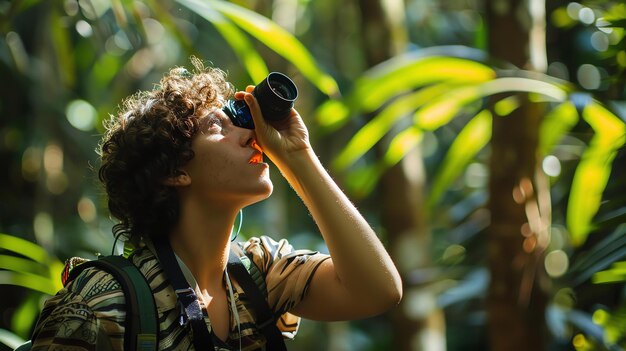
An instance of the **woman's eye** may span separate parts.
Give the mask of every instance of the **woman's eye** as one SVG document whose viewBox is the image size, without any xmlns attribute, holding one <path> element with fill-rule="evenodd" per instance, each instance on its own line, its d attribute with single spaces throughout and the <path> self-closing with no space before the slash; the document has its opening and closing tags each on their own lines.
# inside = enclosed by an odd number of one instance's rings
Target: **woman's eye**
<svg viewBox="0 0 626 351">
<path fill-rule="evenodd" d="M 209 122 L 209 130 L 217 130 L 221 129 L 222 125 L 222 121 L 218 118 L 217 117 L 213 117 Z"/>
</svg>

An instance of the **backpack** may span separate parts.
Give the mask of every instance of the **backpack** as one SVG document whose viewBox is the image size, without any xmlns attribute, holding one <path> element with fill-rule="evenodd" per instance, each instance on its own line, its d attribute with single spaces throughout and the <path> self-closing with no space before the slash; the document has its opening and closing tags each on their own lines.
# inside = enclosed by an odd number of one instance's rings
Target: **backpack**
<svg viewBox="0 0 626 351">
<path fill-rule="evenodd" d="M 96 260 L 79 259 L 80 263 L 74 266 L 67 264 L 62 276 L 63 284 L 75 279 L 82 271 L 90 267 L 95 267 L 111 274 L 120 285 L 125 296 L 127 316 L 124 337 L 124 349 L 131 351 L 156 351 L 158 347 L 158 333 L 159 329 L 154 298 L 150 287 L 142 273 L 127 257 L 115 255 L 101 256 Z M 238 282 L 250 300 L 253 308 L 257 314 L 257 326 L 266 337 L 268 350 L 286 350 L 282 336 L 276 325 L 276 320 L 267 303 L 267 292 L 265 280 L 257 266 L 245 255 L 239 256 L 231 250 L 228 265 L 228 269 Z M 17 347 L 14 351 L 30 351 L 32 346 L 32 339 Z"/>
<path fill-rule="evenodd" d="M 134 351 L 153 351 L 157 350 L 158 325 L 154 297 L 150 287 L 142 274 L 136 266 L 123 256 L 111 255 L 109 256 L 101 256 L 96 260 L 84 260 L 75 266 L 68 263 L 63 273 L 63 283 L 73 280 L 84 270 L 91 267 L 95 267 L 111 274 L 120 285 L 124 294 L 126 303 L 127 319 L 125 325 L 126 330 L 124 334 L 124 349 Z M 32 346 L 32 339 L 15 349 L 15 351 L 29 351 Z"/>
</svg>

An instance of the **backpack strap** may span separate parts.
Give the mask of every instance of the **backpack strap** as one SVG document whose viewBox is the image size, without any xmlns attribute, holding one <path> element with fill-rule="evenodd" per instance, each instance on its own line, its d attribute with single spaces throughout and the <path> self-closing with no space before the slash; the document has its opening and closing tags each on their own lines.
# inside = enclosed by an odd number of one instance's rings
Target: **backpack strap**
<svg viewBox="0 0 626 351">
<path fill-rule="evenodd" d="M 167 278 L 174 289 L 179 303 L 184 311 L 184 319 L 179 320 L 181 326 L 188 322 L 190 323 L 193 335 L 192 339 L 195 350 L 209 350 L 213 351 L 215 348 L 213 341 L 213 333 L 208 330 L 201 307 L 194 289 L 190 287 L 179 265 L 174 252 L 167 238 L 161 238 L 153 241 L 157 257 L 164 271 Z"/>
<path fill-rule="evenodd" d="M 142 273 L 139 270 L 130 260 L 121 256 L 111 255 L 101 257 L 97 260 L 88 261 L 80 264 L 73 268 L 69 273 L 68 280 L 73 280 L 85 269 L 91 267 L 96 267 L 111 274 L 121 286 L 126 300 L 126 309 L 127 317 L 125 323 L 125 327 L 124 346 L 125 350 L 138 351 L 153 351 L 157 350 L 158 342 L 158 326 L 155 301 L 151 289 Z"/>
<path fill-rule="evenodd" d="M 266 350 L 279 351 L 287 351 L 283 337 L 276 324 L 276 318 L 270 309 L 267 299 L 267 292 L 264 278 L 254 263 L 250 261 L 246 255 L 240 257 L 231 250 L 227 267 L 228 271 L 233 275 L 245 293 L 257 315 L 257 326 L 267 340 Z"/>
<path fill-rule="evenodd" d="M 231 252 L 231 255 L 236 255 L 244 266 L 246 270 L 253 280 L 255 284 L 259 290 L 262 294 L 265 300 L 267 300 L 268 295 L 266 283 L 265 278 L 256 264 L 253 263 L 249 257 L 244 254 L 240 256 L 235 252 Z"/>
</svg>

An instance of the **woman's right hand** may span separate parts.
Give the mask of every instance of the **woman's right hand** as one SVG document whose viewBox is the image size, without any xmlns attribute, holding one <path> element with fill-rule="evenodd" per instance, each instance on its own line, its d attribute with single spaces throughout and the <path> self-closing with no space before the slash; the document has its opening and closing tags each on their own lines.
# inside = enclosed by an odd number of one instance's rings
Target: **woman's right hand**
<svg viewBox="0 0 626 351">
<path fill-rule="evenodd" d="M 285 120 L 269 122 L 263 118 L 261 110 L 257 100 L 252 93 L 255 87 L 251 85 L 246 88 L 246 91 L 240 91 L 235 93 L 235 98 L 246 102 L 250 110 L 255 126 L 255 132 L 258 144 L 273 162 L 280 166 L 282 164 L 289 164 L 289 159 L 304 151 L 309 151 L 311 148 L 308 131 L 300 114 L 293 107 Z"/>
</svg>

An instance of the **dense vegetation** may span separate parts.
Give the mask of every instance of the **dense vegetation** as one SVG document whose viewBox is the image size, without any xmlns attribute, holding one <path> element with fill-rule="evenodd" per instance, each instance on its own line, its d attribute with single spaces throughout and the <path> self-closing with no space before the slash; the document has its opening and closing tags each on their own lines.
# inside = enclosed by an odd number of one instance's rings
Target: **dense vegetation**
<svg viewBox="0 0 626 351">
<path fill-rule="evenodd" d="M 406 289 L 402 304 L 386 316 L 347 323 L 304 323 L 297 339 L 288 345 L 294 350 L 621 350 L 626 348 L 626 274 L 625 180 L 626 104 L 626 5 L 621 1 L 562 1 L 480 0 L 236 1 L 200 0 L 0 0 L 0 162 L 5 165 L 0 175 L 0 348 L 28 337 L 43 300 L 59 288 L 62 261 L 71 256 L 95 257 L 96 252 L 109 253 L 113 245 L 112 226 L 94 171 L 99 163 L 95 152 L 104 120 L 126 96 L 140 89 L 150 89 L 170 66 L 187 65 L 192 54 L 225 70 L 237 88 L 258 82 L 271 71 L 282 71 L 293 77 L 301 91 L 297 107 L 309 125 L 316 149 L 337 180 L 377 228 L 403 274 Z M 272 174 L 277 188 L 270 200 L 245 210 L 242 236 L 269 234 L 287 237 L 294 245 L 324 249 L 307 212 L 278 174 Z"/>
</svg>

